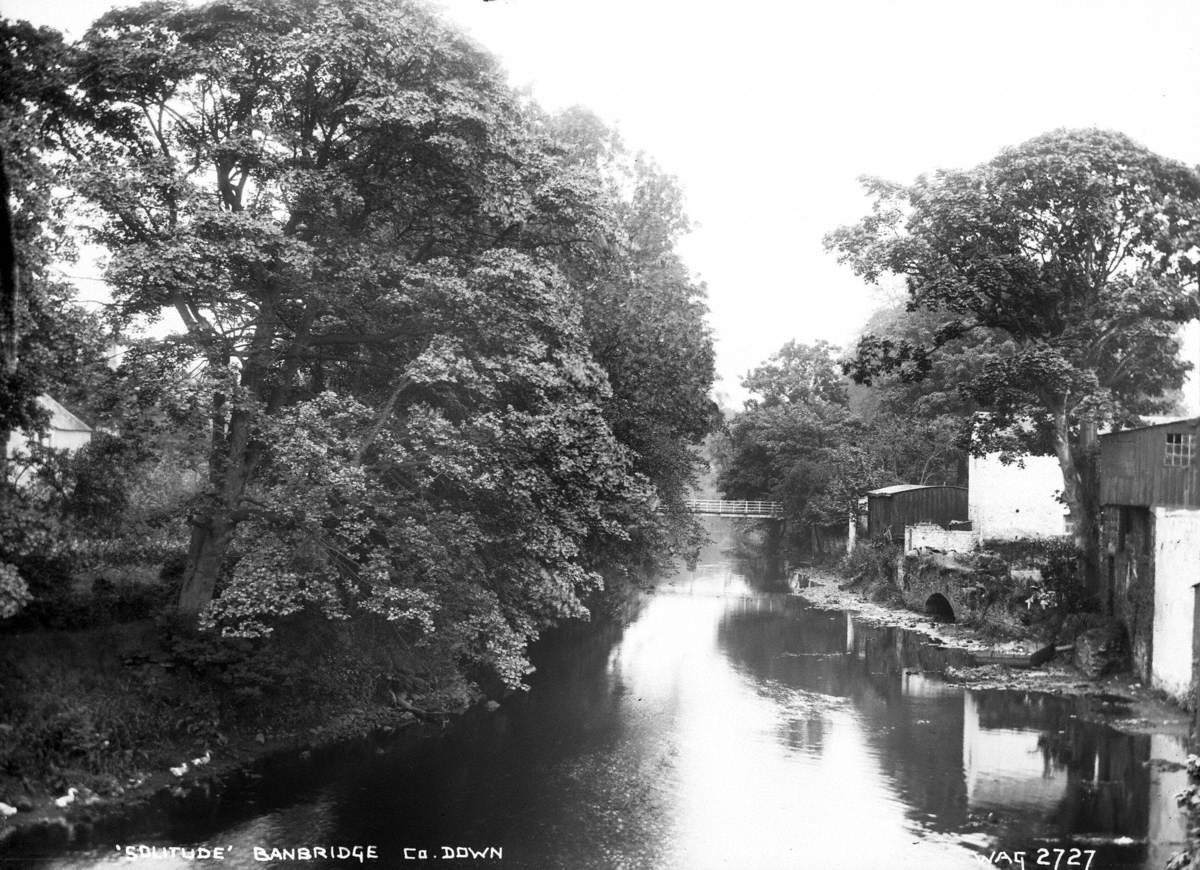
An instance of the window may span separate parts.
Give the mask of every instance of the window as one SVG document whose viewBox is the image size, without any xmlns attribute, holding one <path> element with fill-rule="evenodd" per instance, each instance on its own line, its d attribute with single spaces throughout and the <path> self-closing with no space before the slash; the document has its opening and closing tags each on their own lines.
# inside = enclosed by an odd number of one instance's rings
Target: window
<svg viewBox="0 0 1200 870">
<path fill-rule="evenodd" d="M 1190 434 L 1178 433 L 1168 433 L 1166 436 L 1165 457 L 1164 465 L 1169 466 L 1188 466 L 1192 463 L 1194 435 Z"/>
</svg>

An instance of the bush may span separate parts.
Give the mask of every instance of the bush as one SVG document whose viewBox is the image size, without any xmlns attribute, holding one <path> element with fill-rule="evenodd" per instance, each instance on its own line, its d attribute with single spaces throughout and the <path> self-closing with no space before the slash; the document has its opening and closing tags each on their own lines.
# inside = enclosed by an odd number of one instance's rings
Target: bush
<svg viewBox="0 0 1200 870">
<path fill-rule="evenodd" d="M 17 614 L 31 599 L 27 584 L 14 566 L 0 561 L 0 619 L 9 618 Z"/>
<path fill-rule="evenodd" d="M 1048 639 L 1058 636 L 1072 615 L 1095 612 L 1099 604 L 1085 589 L 1081 564 L 1081 554 L 1071 541 L 1064 539 L 1039 539 L 989 543 L 989 550 L 1002 556 L 1013 569 L 1036 569 L 1041 578 L 1030 581 L 1028 586 L 1014 592 L 1013 611 L 1023 611 L 1022 622 L 1035 628 Z"/>
<path fill-rule="evenodd" d="M 902 552 L 902 547 L 883 538 L 875 538 L 865 542 L 859 541 L 854 548 L 842 561 L 840 567 L 841 573 L 848 577 L 851 583 L 872 585 L 879 584 L 896 585 L 896 563 Z"/>
<path fill-rule="evenodd" d="M 133 457 L 124 439 L 101 432 L 95 432 L 90 442 L 66 459 L 63 475 L 67 484 L 62 506 L 63 515 L 80 528 L 95 534 L 116 535 L 122 527 L 129 503 L 128 492 L 130 478 L 128 469 Z"/>
<path fill-rule="evenodd" d="M 162 624 L 161 642 L 176 668 L 191 674 L 201 683 L 211 687 L 220 702 L 222 714 L 237 720 L 258 720 L 278 715 L 294 706 L 298 715 L 316 714 L 318 705 L 314 699 L 340 706 L 339 702 L 354 693 L 353 680 L 332 677 L 336 664 L 338 640 L 325 620 L 302 614 L 277 628 L 272 635 L 261 638 L 226 637 L 168 620 Z"/>
<path fill-rule="evenodd" d="M 173 601 L 170 588 L 165 584 L 116 584 L 102 575 L 93 581 L 91 602 L 95 624 L 130 622 L 154 617 Z"/>
</svg>

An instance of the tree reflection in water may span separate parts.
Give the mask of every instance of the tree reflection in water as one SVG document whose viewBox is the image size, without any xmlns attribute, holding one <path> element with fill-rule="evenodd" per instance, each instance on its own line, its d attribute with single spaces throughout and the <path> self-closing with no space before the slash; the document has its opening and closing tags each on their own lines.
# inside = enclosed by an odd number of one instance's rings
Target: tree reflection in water
<svg viewBox="0 0 1200 870">
<path fill-rule="evenodd" d="M 1164 769 L 1183 760 L 1187 748 L 1179 739 L 1122 733 L 1093 719 L 1095 700 L 1017 691 L 967 691 L 934 676 L 949 667 L 969 664 L 969 654 L 938 646 L 914 631 L 863 624 L 846 613 L 811 609 L 793 598 L 731 602 L 719 625 L 718 642 L 725 655 L 779 701 L 790 716 L 780 723 L 778 740 L 797 751 L 819 754 L 830 724 L 829 705 L 806 702 L 812 692 L 846 699 L 879 760 L 879 774 L 897 790 L 915 824 L 945 833 L 986 832 L 997 848 L 1028 849 L 1035 845 L 1057 847 L 1077 841 L 1099 850 L 1094 866 L 1158 867 L 1186 842 L 1186 823 L 1172 796 L 1187 783 L 1185 774 Z M 802 701 L 787 704 L 789 692 Z"/>
</svg>

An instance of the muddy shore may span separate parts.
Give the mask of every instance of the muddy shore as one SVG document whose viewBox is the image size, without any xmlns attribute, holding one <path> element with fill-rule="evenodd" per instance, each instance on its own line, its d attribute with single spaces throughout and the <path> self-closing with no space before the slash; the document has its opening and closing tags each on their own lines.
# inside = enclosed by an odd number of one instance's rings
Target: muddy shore
<svg viewBox="0 0 1200 870">
<path fill-rule="evenodd" d="M 1089 680 L 1069 662 L 1055 660 L 1036 668 L 1019 668 L 994 664 L 948 669 L 944 675 L 947 681 L 971 688 L 1012 690 L 1088 696 L 1098 701 L 1090 716 L 1126 733 L 1150 733 L 1189 737 L 1192 729 L 1192 714 L 1126 674 L 1115 674 L 1099 680 Z M 854 589 L 841 588 L 846 579 L 832 572 L 807 572 L 808 586 L 793 592 L 816 608 L 848 611 L 857 619 L 873 624 L 898 627 L 921 633 L 946 646 L 988 656 L 1030 655 L 1040 645 L 1031 639 L 994 640 L 987 638 L 971 626 L 935 621 L 925 614 L 887 606 L 871 601 Z"/>
</svg>

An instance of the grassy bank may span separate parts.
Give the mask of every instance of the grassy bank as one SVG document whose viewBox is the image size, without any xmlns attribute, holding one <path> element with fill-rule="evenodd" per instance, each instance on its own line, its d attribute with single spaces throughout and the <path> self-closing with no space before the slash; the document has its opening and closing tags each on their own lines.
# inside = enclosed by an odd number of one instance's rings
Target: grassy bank
<svg viewBox="0 0 1200 870">
<path fill-rule="evenodd" d="M 433 674 L 416 675 L 415 664 L 374 639 L 371 625 L 358 622 L 336 625 L 296 621 L 268 641 L 204 638 L 167 621 L 145 620 L 82 631 L 47 631 L 0 635 L 0 801 L 21 810 L 0 824 L 5 829 L 62 813 L 55 801 L 75 789 L 69 812 L 115 804 L 166 787 L 177 787 L 215 775 L 282 748 L 316 746 L 425 720 L 438 720 L 467 706 L 460 687 L 445 692 Z"/>
</svg>

